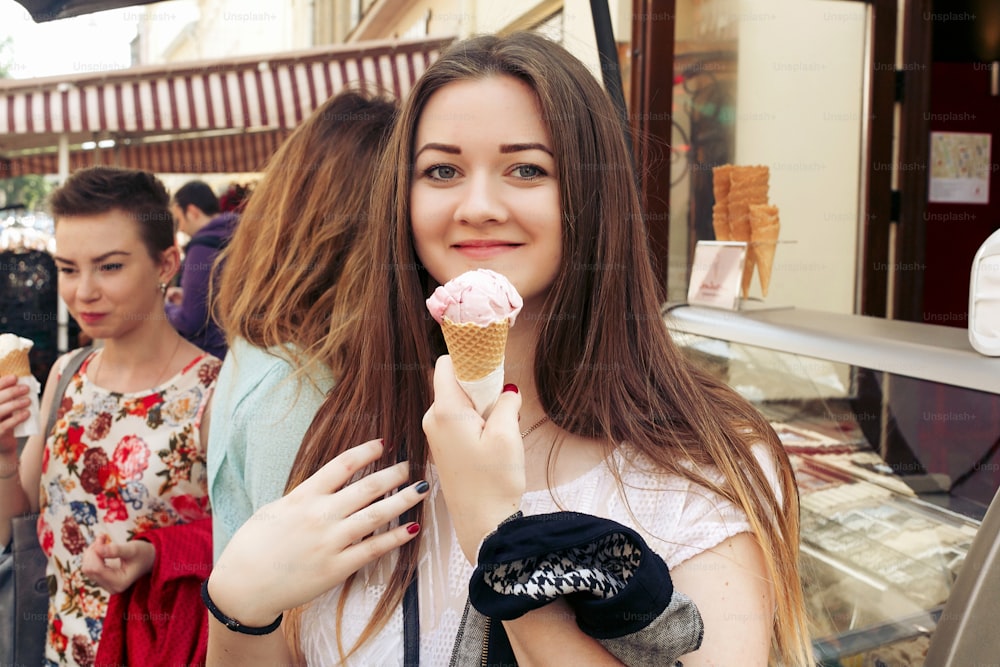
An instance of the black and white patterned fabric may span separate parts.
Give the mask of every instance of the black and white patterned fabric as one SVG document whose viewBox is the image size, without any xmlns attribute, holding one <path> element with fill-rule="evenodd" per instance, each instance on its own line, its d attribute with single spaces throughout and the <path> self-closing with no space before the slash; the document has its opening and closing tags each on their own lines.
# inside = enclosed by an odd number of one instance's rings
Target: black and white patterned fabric
<svg viewBox="0 0 1000 667">
<path fill-rule="evenodd" d="M 626 534 L 611 533 L 592 543 L 575 546 L 562 551 L 500 564 L 484 574 L 485 583 L 498 593 L 506 595 L 528 596 L 536 600 L 552 600 L 564 595 L 583 592 L 602 599 L 610 598 L 624 589 L 629 579 L 639 566 L 642 552 Z"/>
<path fill-rule="evenodd" d="M 517 512 L 484 540 L 469 589 L 469 601 L 457 637 L 451 665 L 517 665 L 501 621 L 517 618 L 562 596 L 576 614 L 577 625 L 626 665 L 637 667 L 676 665 L 680 657 L 696 650 L 701 644 L 704 626 L 699 611 L 691 599 L 674 590 L 667 565 L 634 530 L 610 520 L 570 511 L 524 517 Z"/>
</svg>

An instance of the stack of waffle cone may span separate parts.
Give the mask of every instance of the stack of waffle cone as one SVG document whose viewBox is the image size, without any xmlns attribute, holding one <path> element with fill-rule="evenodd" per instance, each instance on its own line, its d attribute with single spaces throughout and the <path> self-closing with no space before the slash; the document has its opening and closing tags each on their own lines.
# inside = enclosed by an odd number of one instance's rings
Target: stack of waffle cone
<svg viewBox="0 0 1000 667">
<path fill-rule="evenodd" d="M 0 359 L 0 376 L 13 374 L 19 377 L 26 377 L 31 375 L 29 356 L 27 350 L 15 350 L 10 352 Z"/>
<path fill-rule="evenodd" d="M 751 245 L 751 225 L 749 207 L 753 205 L 768 204 L 768 189 L 769 169 L 765 166 L 735 167 L 730 173 L 731 178 L 728 201 L 729 221 L 733 241 L 747 242 L 748 250 L 742 281 L 742 297 L 747 298 L 756 261 Z"/>
<path fill-rule="evenodd" d="M 481 380 L 502 365 L 509 328 L 509 320 L 504 320 L 484 326 L 474 323 L 456 323 L 445 317 L 441 320 L 441 327 L 455 371 L 456 377 L 460 382 L 471 382 Z"/>
<path fill-rule="evenodd" d="M 773 265 L 780 225 L 777 207 L 766 205 L 750 205 L 751 227 L 751 247 L 757 268 L 761 286 L 762 296 L 767 296 Z"/>
<path fill-rule="evenodd" d="M 733 168 L 732 165 L 727 164 L 713 168 L 713 192 L 715 202 L 712 209 L 712 221 L 716 241 L 733 241 L 729 222 L 728 203 L 730 185 L 730 173 Z"/>
<path fill-rule="evenodd" d="M 765 166 L 749 166 L 745 167 L 732 167 L 729 172 L 730 182 L 727 201 L 730 230 L 734 240 L 749 242 L 751 227 L 749 209 L 749 205 L 767 204 L 768 200 L 769 178 L 769 168 Z"/>
<path fill-rule="evenodd" d="M 713 192 L 715 200 L 712 219 L 716 240 L 743 242 L 747 243 L 747 252 L 741 284 L 743 299 L 748 297 L 754 269 L 763 261 L 767 265 L 760 270 L 763 296 L 767 294 L 772 269 L 777 238 L 777 207 L 768 207 L 769 171 L 768 166 L 736 166 L 727 164 L 713 168 Z M 755 218 L 752 212 L 755 207 L 763 207 Z"/>
</svg>

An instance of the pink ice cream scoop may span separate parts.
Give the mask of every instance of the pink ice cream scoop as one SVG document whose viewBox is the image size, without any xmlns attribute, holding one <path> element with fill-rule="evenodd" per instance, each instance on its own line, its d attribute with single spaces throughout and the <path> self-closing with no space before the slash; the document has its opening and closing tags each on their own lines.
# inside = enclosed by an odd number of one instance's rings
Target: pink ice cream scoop
<svg viewBox="0 0 1000 667">
<path fill-rule="evenodd" d="M 489 269 L 477 269 L 464 273 L 449 281 L 445 285 L 438 287 L 426 302 L 428 309 L 435 320 L 441 323 L 445 317 L 456 324 L 476 324 L 480 326 L 487 326 L 495 322 L 507 320 L 512 326 L 523 305 L 521 296 L 505 276 Z"/>
<path fill-rule="evenodd" d="M 491 270 L 479 269 L 464 273 L 436 289 L 426 303 L 431 314 L 440 325 L 454 368 L 455 376 L 477 410 L 485 419 L 500 395 L 504 380 L 504 358 L 508 333 L 523 305 L 522 299 L 511 283 L 502 275 Z"/>
</svg>

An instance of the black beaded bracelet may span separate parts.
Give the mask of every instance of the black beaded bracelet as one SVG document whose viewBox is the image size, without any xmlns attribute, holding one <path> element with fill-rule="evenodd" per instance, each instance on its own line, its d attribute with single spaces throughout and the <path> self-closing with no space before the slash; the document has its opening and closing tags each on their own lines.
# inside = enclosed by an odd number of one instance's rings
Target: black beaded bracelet
<svg viewBox="0 0 1000 667">
<path fill-rule="evenodd" d="M 270 634 L 280 626 L 284 614 L 280 614 L 270 625 L 259 627 L 248 626 L 244 625 L 237 620 L 228 616 L 218 609 L 208 592 L 208 581 L 206 578 L 201 587 L 201 597 L 206 607 L 216 619 L 227 628 L 232 631 L 244 634 L 258 636 Z"/>
</svg>

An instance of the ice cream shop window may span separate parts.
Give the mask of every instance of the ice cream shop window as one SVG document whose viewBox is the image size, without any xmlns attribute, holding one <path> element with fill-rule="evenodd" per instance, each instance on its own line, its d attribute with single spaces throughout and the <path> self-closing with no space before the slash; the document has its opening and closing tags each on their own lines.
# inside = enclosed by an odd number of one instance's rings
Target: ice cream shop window
<svg viewBox="0 0 1000 667">
<path fill-rule="evenodd" d="M 855 312 L 863 212 L 862 191 L 867 158 L 864 138 L 870 114 L 866 93 L 871 15 L 867 3 L 826 0 L 677 0 L 676 11 L 673 83 L 673 127 L 670 151 L 670 250 L 668 288 L 671 300 L 684 300 L 695 242 L 717 238 L 713 223 L 713 169 L 725 164 L 768 167 L 769 177 L 761 204 L 776 207 L 782 225 L 766 302 L 792 306 L 809 306 L 837 312 Z M 753 281 L 748 298 L 765 299 L 758 281 Z"/>
</svg>

